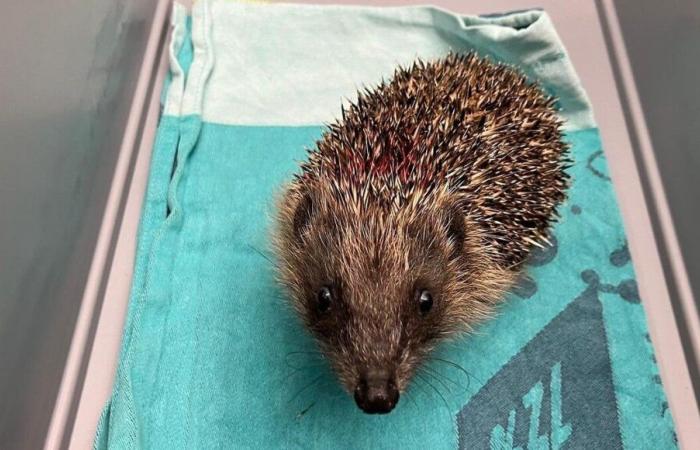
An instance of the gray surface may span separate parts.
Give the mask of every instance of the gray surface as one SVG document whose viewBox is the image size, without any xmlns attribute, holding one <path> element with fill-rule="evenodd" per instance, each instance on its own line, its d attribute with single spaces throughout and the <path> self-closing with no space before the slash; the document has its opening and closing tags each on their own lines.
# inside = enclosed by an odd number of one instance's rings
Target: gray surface
<svg viewBox="0 0 700 450">
<path fill-rule="evenodd" d="M 129 106 L 146 40 L 146 35 L 156 1 L 131 0 L 84 2 L 63 0 L 51 2 L 4 2 L 0 19 L 0 442 L 0 448 L 40 448 L 43 443 L 73 330 Z"/>
<path fill-rule="evenodd" d="M 0 25 L 0 448 L 40 448 L 60 379 L 117 152 L 155 0 L 100 0 L 93 2 L 61 0 L 38 5 L 31 2 L 4 2 Z M 700 91 L 695 84 L 700 77 L 700 4 L 696 0 L 657 2 L 650 0 L 616 0 L 639 91 L 696 294 L 700 288 L 700 240 L 694 237 L 695 220 L 700 218 L 698 192 L 692 176 L 699 169 Z"/>
<path fill-rule="evenodd" d="M 696 0 L 672 0 L 661 2 L 654 0 L 614 0 L 638 91 L 671 211 L 696 301 L 700 301 L 700 239 L 697 231 L 700 227 L 700 191 L 698 176 L 700 172 L 700 57 L 700 2 Z"/>
</svg>

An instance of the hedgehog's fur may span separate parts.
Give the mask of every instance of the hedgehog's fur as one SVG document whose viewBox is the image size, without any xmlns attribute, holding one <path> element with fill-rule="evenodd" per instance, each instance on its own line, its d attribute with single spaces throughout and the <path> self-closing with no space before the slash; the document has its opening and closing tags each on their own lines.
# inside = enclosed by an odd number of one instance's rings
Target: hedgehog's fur
<svg viewBox="0 0 700 450">
<path fill-rule="evenodd" d="M 429 63 L 418 61 L 408 68 L 397 68 L 392 80 L 360 93 L 356 102 L 342 112 L 342 119 L 330 125 L 282 197 L 278 211 L 278 226 L 275 239 L 281 281 L 288 290 L 294 306 L 314 335 L 345 387 L 352 392 L 362 376 L 378 367 L 389 374 L 402 392 L 415 369 L 435 343 L 488 317 L 497 302 L 512 284 L 532 246 L 544 241 L 557 207 L 566 197 L 568 157 L 554 100 L 514 69 L 471 54 L 453 54 Z M 415 293 L 428 288 L 434 299 L 434 308 L 424 316 L 420 314 Z M 329 311 L 319 312 L 317 294 L 324 285 L 331 289 L 333 298 Z"/>
</svg>

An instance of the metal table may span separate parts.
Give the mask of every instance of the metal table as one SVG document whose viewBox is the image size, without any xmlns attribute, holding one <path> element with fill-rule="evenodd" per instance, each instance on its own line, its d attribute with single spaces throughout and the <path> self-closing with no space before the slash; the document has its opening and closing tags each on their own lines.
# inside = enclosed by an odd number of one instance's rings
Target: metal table
<svg viewBox="0 0 700 450">
<path fill-rule="evenodd" d="M 647 314 L 651 338 L 656 351 L 660 373 L 676 425 L 679 442 L 683 448 L 700 448 L 700 418 L 691 380 L 691 373 L 697 373 L 698 368 L 686 352 L 700 349 L 700 327 L 693 311 L 692 298 L 671 221 L 626 55 L 612 1 L 584 2 L 560 2 L 552 0 L 496 0 L 491 2 L 434 0 L 434 4 L 458 13 L 477 14 L 541 7 L 550 14 L 593 105 L 625 225 L 643 304 Z M 160 0 L 153 24 L 110 195 L 51 425 L 45 448 L 71 447 L 76 449 L 91 448 L 98 417 L 111 391 L 120 345 L 132 274 L 138 224 L 149 170 L 150 156 L 159 114 L 159 96 L 167 67 L 167 26 L 170 1 Z M 380 1 L 381 5 L 424 3 L 409 1 Z M 684 332 L 685 350 L 678 329 Z M 372 3 L 355 1 L 338 3 Z"/>
</svg>

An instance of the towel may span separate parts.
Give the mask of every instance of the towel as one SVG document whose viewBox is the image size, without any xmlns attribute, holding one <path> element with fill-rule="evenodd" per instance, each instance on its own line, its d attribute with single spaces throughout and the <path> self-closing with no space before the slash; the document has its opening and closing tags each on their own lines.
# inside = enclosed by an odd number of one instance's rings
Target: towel
<svg viewBox="0 0 700 450">
<path fill-rule="evenodd" d="M 657 369 L 619 211 L 590 105 L 548 15 L 541 9 L 478 17 L 457 15 L 434 7 L 385 8 L 257 4 L 218 0 L 198 0 L 189 16 L 182 6 L 174 5 L 169 53 L 171 71 L 154 148 L 140 230 L 130 302 L 113 393 L 100 419 L 94 447 L 99 449 L 282 448 L 483 449 L 604 448 L 657 449 L 676 448 L 674 428 Z M 374 85 L 417 57 L 427 59 L 472 50 L 496 60 L 514 65 L 558 98 L 573 159 L 572 185 L 547 247 L 533 251 L 524 275 L 495 316 L 474 334 L 437 348 L 424 375 L 415 379 L 391 415 L 371 416 L 361 412 L 339 384 L 277 286 L 269 239 L 275 197 L 331 121 L 339 116 L 342 102 L 352 101 L 358 88 Z"/>
</svg>

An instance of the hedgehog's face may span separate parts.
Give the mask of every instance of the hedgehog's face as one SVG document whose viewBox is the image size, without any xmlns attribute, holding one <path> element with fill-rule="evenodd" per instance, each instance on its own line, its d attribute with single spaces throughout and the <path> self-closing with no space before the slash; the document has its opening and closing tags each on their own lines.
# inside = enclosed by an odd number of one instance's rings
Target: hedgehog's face
<svg viewBox="0 0 700 450">
<path fill-rule="evenodd" d="M 469 271 L 469 256 L 465 248 L 464 217 L 453 208 L 438 207 L 418 214 L 406 212 L 390 212 L 377 208 L 355 208 L 348 205 L 327 205 L 314 201 L 307 195 L 293 200 L 293 205 L 283 205 L 281 234 L 278 242 L 282 280 L 290 290 L 296 308 L 318 341 L 346 389 L 353 394 L 359 407 L 369 413 L 385 413 L 392 410 L 416 369 L 437 341 L 486 311 L 472 295 Z"/>
</svg>

